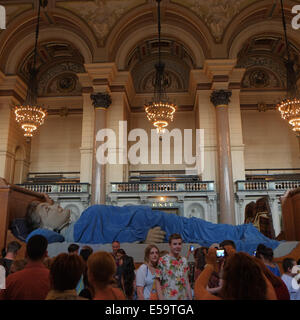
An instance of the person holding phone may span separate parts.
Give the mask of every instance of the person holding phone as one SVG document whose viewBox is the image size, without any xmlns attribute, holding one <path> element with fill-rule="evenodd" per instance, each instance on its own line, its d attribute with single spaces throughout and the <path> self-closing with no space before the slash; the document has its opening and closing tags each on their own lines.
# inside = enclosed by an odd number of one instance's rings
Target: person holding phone
<svg viewBox="0 0 300 320">
<path fill-rule="evenodd" d="M 207 289 L 207 285 L 212 272 L 218 268 L 217 248 L 210 247 L 207 254 L 206 259 L 207 264 L 196 281 L 194 291 L 196 300 L 277 300 L 276 294 L 272 285 L 268 279 L 264 275 L 260 266 L 256 263 L 255 258 L 244 252 L 236 252 L 235 249 L 230 246 L 225 246 L 224 248 L 227 254 L 226 263 L 224 267 L 223 279 L 224 283 L 220 292 L 220 296 L 216 296 L 210 293 Z"/>
</svg>

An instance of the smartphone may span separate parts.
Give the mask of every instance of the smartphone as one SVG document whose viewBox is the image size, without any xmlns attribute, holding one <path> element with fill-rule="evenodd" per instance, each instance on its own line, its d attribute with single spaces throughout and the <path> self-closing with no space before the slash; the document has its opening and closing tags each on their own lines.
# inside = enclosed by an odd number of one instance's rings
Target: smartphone
<svg viewBox="0 0 300 320">
<path fill-rule="evenodd" d="M 217 258 L 221 258 L 225 257 L 225 250 L 223 249 L 218 249 L 217 251 L 216 249 L 216 254 Z"/>
<path fill-rule="evenodd" d="M 190 249 L 191 252 L 194 251 L 194 246 L 192 245 L 191 244 Z"/>
<path fill-rule="evenodd" d="M 256 256 L 256 249 L 253 253 L 253 256 Z"/>
</svg>

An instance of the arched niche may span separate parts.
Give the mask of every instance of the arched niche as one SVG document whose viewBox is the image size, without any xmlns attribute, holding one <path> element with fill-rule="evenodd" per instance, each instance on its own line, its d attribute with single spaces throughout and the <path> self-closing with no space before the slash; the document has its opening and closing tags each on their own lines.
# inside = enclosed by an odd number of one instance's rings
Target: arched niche
<svg viewBox="0 0 300 320">
<path fill-rule="evenodd" d="M 202 219 L 205 219 L 205 211 L 202 205 L 198 203 L 192 203 L 187 207 L 185 216 L 189 218 L 194 217 Z"/>
</svg>

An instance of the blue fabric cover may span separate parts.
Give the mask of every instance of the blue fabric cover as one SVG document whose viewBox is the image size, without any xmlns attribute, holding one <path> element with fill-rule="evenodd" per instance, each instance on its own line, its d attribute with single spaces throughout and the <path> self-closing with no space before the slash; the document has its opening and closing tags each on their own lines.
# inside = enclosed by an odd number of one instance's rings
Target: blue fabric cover
<svg viewBox="0 0 300 320">
<path fill-rule="evenodd" d="M 147 206 L 126 206 L 122 207 L 105 205 L 93 205 L 85 210 L 74 226 L 74 241 L 80 243 L 99 243 L 103 244 L 107 243 L 111 243 L 115 240 L 122 242 L 144 241 L 149 229 L 159 225 L 166 233 L 166 242 L 171 234 L 178 233 L 183 237 L 184 242 L 197 243 L 203 246 L 209 246 L 214 243 L 229 239 L 234 241 L 236 245 L 237 251 L 245 251 L 252 255 L 256 249 L 258 244 L 262 243 L 274 250 L 279 245 L 279 241 L 269 239 L 262 234 L 251 224 L 245 224 L 236 226 L 225 224 L 216 224 L 194 217 L 188 218 L 166 213 L 158 210 L 153 210 Z"/>
<path fill-rule="evenodd" d="M 33 231 L 27 236 L 26 241 L 27 243 L 32 236 L 37 235 L 41 235 L 45 237 L 48 241 L 48 245 L 50 243 L 60 242 L 64 242 L 65 238 L 60 234 L 51 230 L 39 228 Z"/>
</svg>

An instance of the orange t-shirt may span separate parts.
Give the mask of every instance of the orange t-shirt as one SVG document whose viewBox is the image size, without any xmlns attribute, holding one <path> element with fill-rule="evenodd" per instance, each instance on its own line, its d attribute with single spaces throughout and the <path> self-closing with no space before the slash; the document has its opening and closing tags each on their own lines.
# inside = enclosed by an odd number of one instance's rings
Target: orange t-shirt
<svg viewBox="0 0 300 320">
<path fill-rule="evenodd" d="M 97 292 L 93 299 L 94 300 L 126 300 L 126 298 L 124 294 L 119 288 L 115 288 L 111 286 L 109 286 Z"/>
</svg>

